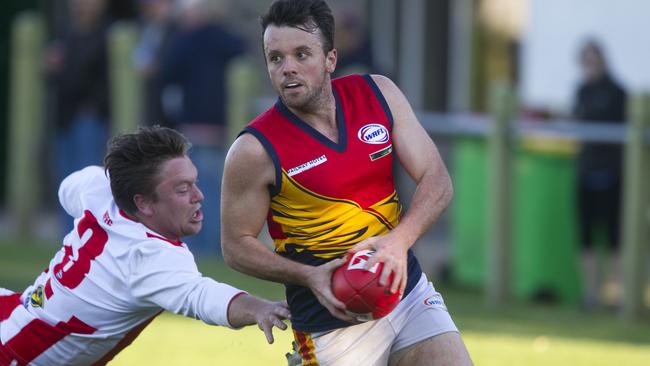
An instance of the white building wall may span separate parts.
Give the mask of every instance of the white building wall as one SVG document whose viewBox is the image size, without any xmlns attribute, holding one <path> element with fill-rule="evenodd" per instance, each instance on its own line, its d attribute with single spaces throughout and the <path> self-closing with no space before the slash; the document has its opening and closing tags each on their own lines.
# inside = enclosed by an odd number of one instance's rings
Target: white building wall
<svg viewBox="0 0 650 366">
<path fill-rule="evenodd" d="M 646 0 L 528 0 L 527 24 L 523 28 L 521 50 L 521 97 L 524 106 L 547 109 L 560 113 L 566 113 L 570 111 L 574 91 L 580 79 L 580 71 L 578 61 L 578 51 L 583 41 L 592 36 L 598 39 L 604 47 L 611 72 L 629 92 L 650 91 L 650 1 Z"/>
</svg>

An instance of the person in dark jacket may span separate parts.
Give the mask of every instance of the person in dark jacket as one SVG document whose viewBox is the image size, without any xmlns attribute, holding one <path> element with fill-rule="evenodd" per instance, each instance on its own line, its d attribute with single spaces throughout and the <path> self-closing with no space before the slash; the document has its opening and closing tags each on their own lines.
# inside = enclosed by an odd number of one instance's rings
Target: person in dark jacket
<svg viewBox="0 0 650 366">
<path fill-rule="evenodd" d="M 69 0 L 70 28 L 62 38 L 53 42 L 47 49 L 45 63 L 50 76 L 54 83 L 56 95 L 55 128 L 55 142 L 52 156 L 56 183 L 60 183 L 69 174 L 85 166 L 101 164 L 108 138 L 109 112 L 108 63 L 107 56 L 107 31 L 110 21 L 107 11 L 107 0 Z M 72 226 L 72 221 L 67 214 L 61 212 L 61 232 L 68 232 Z"/>
<path fill-rule="evenodd" d="M 592 307 L 598 304 L 600 290 L 603 282 L 599 273 L 604 272 L 598 268 L 597 252 L 595 249 L 596 233 L 604 233 L 611 256 L 608 268 L 613 278 L 617 271 L 619 237 L 622 176 L 622 148 L 620 144 L 586 143 L 578 156 L 578 202 L 583 252 L 583 266 L 585 281 L 584 298 L 586 307 Z M 590 40 L 583 45 L 580 54 L 580 62 L 583 72 L 583 80 L 576 92 L 574 108 L 574 118 L 593 123 L 624 123 L 626 94 L 624 90 L 610 74 L 602 48 L 596 41 Z M 609 289 L 614 286 L 610 280 Z"/>
<path fill-rule="evenodd" d="M 166 102 L 170 101 L 170 94 L 178 97 L 175 104 L 180 107 L 174 112 L 168 107 L 172 126 L 183 133 L 194 144 L 190 154 L 202 178 L 198 184 L 206 197 L 203 203 L 203 210 L 206 222 L 211 222 L 197 235 L 188 239 L 189 248 L 196 254 L 220 254 L 220 189 L 227 142 L 227 69 L 232 60 L 245 52 L 246 47 L 244 40 L 226 27 L 223 17 L 226 15 L 225 4 L 217 8 L 216 3 L 205 0 L 182 0 L 178 2 L 180 13 L 177 33 L 171 41 L 162 64 L 162 77 Z M 169 94 L 173 89 L 177 92 Z"/>
</svg>

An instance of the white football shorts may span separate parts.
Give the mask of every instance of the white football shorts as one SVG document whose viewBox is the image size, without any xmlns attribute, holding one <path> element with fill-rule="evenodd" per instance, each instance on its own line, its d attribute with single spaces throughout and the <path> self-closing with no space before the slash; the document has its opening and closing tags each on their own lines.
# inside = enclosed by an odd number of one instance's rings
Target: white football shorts
<svg viewBox="0 0 650 366">
<path fill-rule="evenodd" d="M 303 340 L 303 365 L 354 366 L 386 366 L 391 354 L 434 336 L 449 332 L 459 332 L 448 312 L 441 295 L 435 289 L 424 273 L 415 287 L 398 305 L 390 314 L 383 318 L 327 332 L 307 334 L 298 332 Z"/>
</svg>

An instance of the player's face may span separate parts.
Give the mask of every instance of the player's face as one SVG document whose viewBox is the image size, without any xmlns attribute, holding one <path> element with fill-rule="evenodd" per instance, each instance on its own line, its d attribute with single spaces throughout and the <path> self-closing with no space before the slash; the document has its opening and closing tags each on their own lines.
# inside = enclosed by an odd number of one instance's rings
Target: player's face
<svg viewBox="0 0 650 366">
<path fill-rule="evenodd" d="M 336 64 L 336 49 L 324 54 L 319 30 L 313 33 L 293 27 L 269 25 L 264 32 L 264 52 L 268 71 L 272 85 L 277 91 L 284 104 L 291 108 L 302 110 L 313 110 L 321 107 L 320 103 L 330 87 L 330 74 L 334 71 Z"/>
<path fill-rule="evenodd" d="M 156 222 L 155 227 L 161 235 L 173 240 L 179 240 L 183 237 L 198 233 L 202 226 L 203 215 L 200 208 L 204 197 L 197 185 L 197 169 L 188 157 L 180 157 L 169 160 L 162 165 L 158 184 L 156 188 L 157 200 L 152 203 L 152 220 Z"/>
</svg>

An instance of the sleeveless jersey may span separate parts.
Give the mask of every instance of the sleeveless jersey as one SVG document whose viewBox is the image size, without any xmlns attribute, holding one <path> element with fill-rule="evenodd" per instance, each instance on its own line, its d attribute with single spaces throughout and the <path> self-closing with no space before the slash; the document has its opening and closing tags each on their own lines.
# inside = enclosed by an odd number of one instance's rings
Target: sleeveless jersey
<svg viewBox="0 0 650 366">
<path fill-rule="evenodd" d="M 336 104 L 336 120 L 338 128 L 338 142 L 333 142 L 296 116 L 279 100 L 274 106 L 251 122 L 244 131 L 253 135 L 260 141 L 274 162 L 276 172 L 275 185 L 272 189 L 268 223 L 268 227 L 275 244 L 275 250 L 279 255 L 306 264 L 316 266 L 342 256 L 354 245 L 367 238 L 387 233 L 398 224 L 402 208 L 394 186 L 392 143 L 392 115 L 382 94 L 370 75 L 351 75 L 331 81 Z M 309 288 L 287 284 L 286 289 L 287 300 L 291 309 L 293 329 L 309 332 L 325 331 L 350 325 L 331 315 L 318 301 Z M 408 280 L 405 295 L 414 287 L 421 274 L 421 269 L 411 250 L 408 250 Z"/>
<path fill-rule="evenodd" d="M 175 313 L 200 319 L 209 324 L 229 326 L 227 318 L 228 305 L 241 291 L 203 276 L 199 273 L 192 255 L 184 243 L 169 240 L 132 220 L 116 206 L 111 194 L 109 182 L 102 168 L 94 166 L 86 168 L 71 175 L 62 182 L 59 192 L 60 201 L 66 211 L 75 218 L 75 228 L 64 238 L 63 247 L 54 257 L 43 273 L 22 293 L 12 293 L 0 287 L 0 365 L 103 365 L 133 340 L 152 318 L 165 309 Z"/>
</svg>

